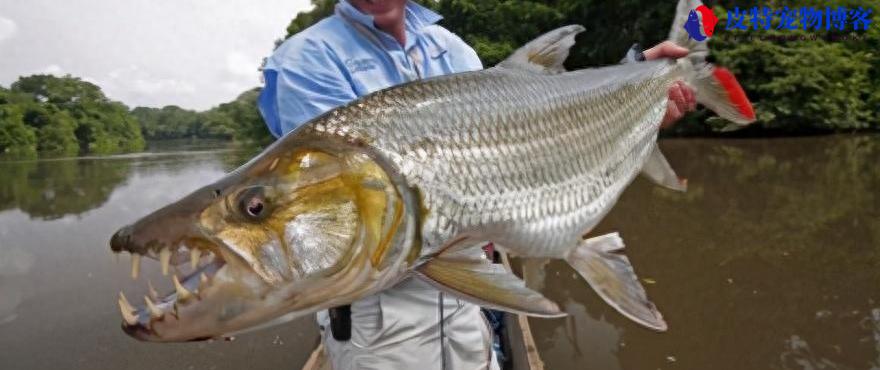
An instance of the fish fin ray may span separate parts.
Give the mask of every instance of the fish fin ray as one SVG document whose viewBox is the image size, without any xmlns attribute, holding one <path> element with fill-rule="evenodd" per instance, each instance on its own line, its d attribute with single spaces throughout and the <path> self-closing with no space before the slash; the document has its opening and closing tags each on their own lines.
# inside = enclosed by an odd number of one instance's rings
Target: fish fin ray
<svg viewBox="0 0 880 370">
<path fill-rule="evenodd" d="M 640 44 L 634 43 L 628 50 L 625 56 L 621 62 L 622 64 L 643 62 L 647 59 L 645 59 L 644 51 Z"/>
<path fill-rule="evenodd" d="M 723 118 L 741 126 L 747 125 L 755 121 L 755 114 L 752 106 L 744 91 L 734 75 L 726 68 L 708 65 L 702 70 L 698 71 L 692 83 L 695 88 L 695 94 L 697 102 L 705 106 Z"/>
<path fill-rule="evenodd" d="M 642 174 L 656 184 L 672 190 L 683 192 L 687 191 L 687 180 L 682 178 L 678 177 L 657 145 L 655 144 L 651 154 L 642 169 Z"/>
<path fill-rule="evenodd" d="M 524 282 L 500 264 L 494 264 L 482 258 L 450 258 L 445 255 L 441 255 L 427 261 L 415 269 L 416 274 L 424 280 L 441 290 L 483 306 L 505 311 L 540 317 L 561 317 L 567 315 L 559 309 L 557 304 L 545 297 L 540 293 L 526 287 Z"/>
<path fill-rule="evenodd" d="M 621 253 L 625 246 L 623 241 L 617 233 L 611 233 L 581 241 L 579 245 L 570 253 L 566 260 L 590 285 L 602 299 L 623 315 L 639 324 L 651 329 L 659 331 L 666 331 L 668 327 L 662 315 L 653 303 L 648 299 L 644 288 L 639 281 L 627 257 Z"/>
<path fill-rule="evenodd" d="M 565 72 L 563 64 L 569 54 L 570 49 L 575 43 L 575 36 L 586 29 L 580 25 L 569 25 L 553 30 L 542 35 L 521 47 L 505 60 L 498 64 L 499 67 L 529 71 L 540 73 L 558 73 Z"/>
</svg>

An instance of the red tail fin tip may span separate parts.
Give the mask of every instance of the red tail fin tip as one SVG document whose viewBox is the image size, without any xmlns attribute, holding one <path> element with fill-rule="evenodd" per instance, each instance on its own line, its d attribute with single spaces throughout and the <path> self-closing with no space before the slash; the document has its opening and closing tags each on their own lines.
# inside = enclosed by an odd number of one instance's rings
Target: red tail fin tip
<svg viewBox="0 0 880 370">
<path fill-rule="evenodd" d="M 723 88 L 727 94 L 732 104 L 736 106 L 740 114 L 744 117 L 750 120 L 755 120 L 755 114 L 752 106 L 742 87 L 731 72 L 725 68 L 721 67 L 715 67 L 713 70 L 713 76 Z"/>
</svg>

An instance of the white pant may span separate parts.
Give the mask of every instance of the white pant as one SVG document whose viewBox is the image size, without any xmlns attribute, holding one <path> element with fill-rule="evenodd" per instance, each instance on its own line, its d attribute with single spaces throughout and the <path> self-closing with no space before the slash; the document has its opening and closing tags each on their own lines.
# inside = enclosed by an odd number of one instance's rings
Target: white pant
<svg viewBox="0 0 880 370">
<path fill-rule="evenodd" d="M 318 323 L 324 328 L 323 337 L 325 348 L 334 370 L 358 370 L 365 369 L 388 370 L 398 369 L 439 370 L 498 370 L 499 366 L 492 350 L 492 334 L 486 321 L 478 306 L 443 293 L 419 279 L 408 279 L 394 287 L 353 303 L 351 311 L 352 332 L 351 340 L 343 342 L 336 341 L 330 332 L 330 320 L 326 311 L 318 313 Z M 440 322 L 440 301 L 441 293 L 443 298 L 443 331 L 444 345 L 441 347 Z"/>
</svg>

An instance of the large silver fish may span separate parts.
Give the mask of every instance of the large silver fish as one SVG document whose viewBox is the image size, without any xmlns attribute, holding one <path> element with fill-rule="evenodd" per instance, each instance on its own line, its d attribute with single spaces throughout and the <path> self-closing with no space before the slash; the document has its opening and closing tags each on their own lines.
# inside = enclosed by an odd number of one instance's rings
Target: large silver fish
<svg viewBox="0 0 880 370">
<path fill-rule="evenodd" d="M 667 91 L 675 81 L 685 81 L 695 88 L 698 101 L 732 122 L 743 125 L 754 120 L 750 104 L 731 73 L 705 63 L 706 46 L 686 37 L 683 23 L 699 1 L 682 1 L 669 39 L 692 50 L 691 56 L 677 60 L 666 59 L 567 72 L 561 66 L 582 26 L 561 27 L 532 41 L 494 68 L 418 81 L 380 91 L 324 114 L 291 133 L 230 175 L 118 231 L 110 241 L 113 252 L 130 251 L 136 277 L 142 255 L 158 259 L 166 272 L 171 264 L 192 263 L 192 272 L 183 278 L 172 276 L 176 292 L 161 296 L 153 292 L 138 309 L 120 295 L 124 330 L 139 339 L 155 341 L 181 341 L 219 337 L 348 303 L 392 286 L 408 277 L 423 279 L 446 291 L 488 307 L 539 316 L 563 316 L 557 305 L 503 269 L 469 252 L 490 241 L 514 255 L 564 259 L 609 303 L 626 316 L 652 329 L 664 330 L 667 323 L 646 296 L 622 250 L 623 242 L 615 233 L 585 240 L 584 236 L 603 218 L 637 174 L 643 173 L 661 185 L 681 191 L 685 187 L 656 147 L 657 132 L 667 106 Z"/>
</svg>

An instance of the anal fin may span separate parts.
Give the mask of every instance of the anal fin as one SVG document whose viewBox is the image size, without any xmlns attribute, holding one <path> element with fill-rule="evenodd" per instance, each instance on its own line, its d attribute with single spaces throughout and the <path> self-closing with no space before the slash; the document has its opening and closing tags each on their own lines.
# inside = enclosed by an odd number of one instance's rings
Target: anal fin
<svg viewBox="0 0 880 370">
<path fill-rule="evenodd" d="M 455 253 L 451 256 L 441 254 L 425 262 L 415 270 L 418 275 L 439 289 L 473 302 L 482 306 L 510 312 L 542 317 L 561 317 L 567 315 L 559 309 L 558 305 L 545 297 L 540 293 L 526 287 L 525 283 L 502 265 L 492 263 L 486 259 L 478 258 L 461 258 L 461 253 Z"/>
<path fill-rule="evenodd" d="M 645 290 L 639 281 L 627 257 L 620 252 L 624 247 L 624 243 L 617 233 L 612 233 L 582 241 L 570 254 L 566 259 L 571 266 L 586 280 L 602 299 L 626 317 L 641 325 L 657 331 L 665 331 L 668 327 L 661 314 L 653 303 L 648 300 Z"/>
<path fill-rule="evenodd" d="M 687 190 L 687 180 L 679 177 L 671 167 L 667 160 L 655 143 L 654 148 L 642 170 L 642 174 L 658 185 L 665 187 L 672 190 L 683 192 Z"/>
</svg>

